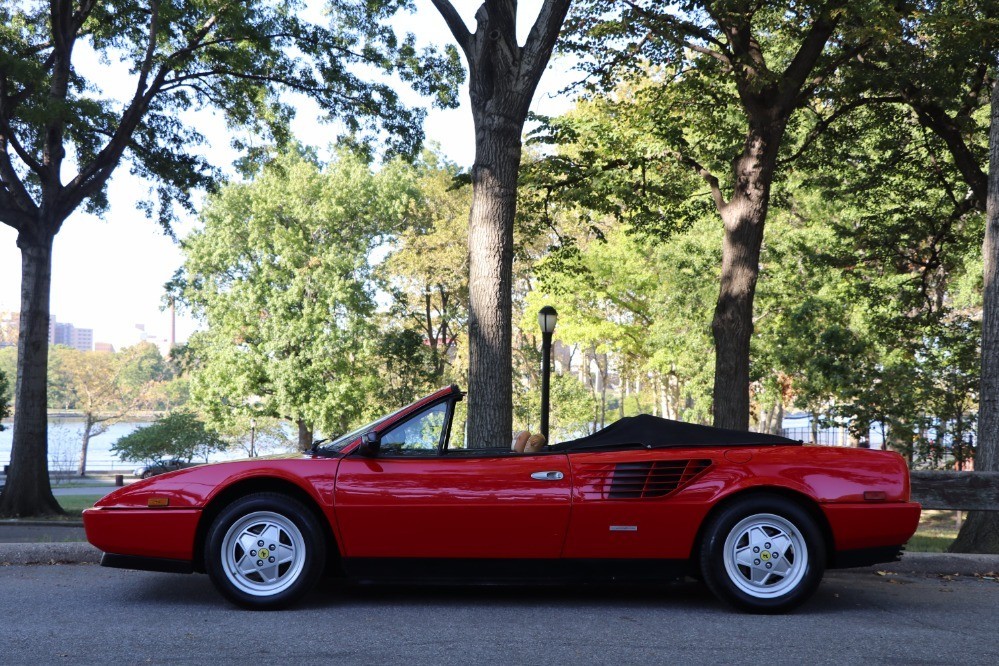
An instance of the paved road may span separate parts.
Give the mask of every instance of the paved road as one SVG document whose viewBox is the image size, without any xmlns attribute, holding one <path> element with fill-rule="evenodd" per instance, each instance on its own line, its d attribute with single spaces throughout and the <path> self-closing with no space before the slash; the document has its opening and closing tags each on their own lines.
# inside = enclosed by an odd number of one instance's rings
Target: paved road
<svg viewBox="0 0 999 666">
<path fill-rule="evenodd" d="M 728 611 L 697 584 L 685 583 L 659 589 L 499 588 L 360 588 L 327 583 L 295 610 L 273 613 L 239 611 L 221 600 L 205 577 L 108 570 L 90 565 L 0 567 L 0 585 L 5 613 L 0 629 L 0 664 L 183 663 L 300 664 L 573 664 L 748 663 L 767 666 L 796 663 L 867 664 L 999 664 L 999 646 L 994 623 L 999 601 L 999 582 L 979 579 L 835 572 L 828 574 L 815 599 L 794 615 L 775 617 L 751 616 Z"/>
</svg>

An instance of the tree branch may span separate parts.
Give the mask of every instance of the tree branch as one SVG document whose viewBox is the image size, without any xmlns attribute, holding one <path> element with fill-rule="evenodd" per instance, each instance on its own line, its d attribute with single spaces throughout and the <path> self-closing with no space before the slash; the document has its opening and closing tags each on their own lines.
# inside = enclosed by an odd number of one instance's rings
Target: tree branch
<svg viewBox="0 0 999 666">
<path fill-rule="evenodd" d="M 713 173 L 693 158 L 675 149 L 666 149 L 665 153 L 681 164 L 690 168 L 706 182 L 710 189 L 712 198 L 719 212 L 723 211 L 727 204 L 721 191 L 719 180 Z"/>
<path fill-rule="evenodd" d="M 778 161 L 778 166 L 784 166 L 798 159 L 810 145 L 822 135 L 834 122 L 859 108 L 867 105 L 885 103 L 903 103 L 902 97 L 895 95 L 882 96 L 860 98 L 838 108 L 829 116 L 820 120 L 818 124 L 811 130 L 794 154 L 783 160 Z"/>
<path fill-rule="evenodd" d="M 839 17 L 832 15 L 833 10 L 839 9 L 845 4 L 844 0 L 831 0 L 825 4 L 800 45 L 794 57 L 780 78 L 778 86 L 779 95 L 778 104 L 785 112 L 790 111 L 797 102 L 799 92 L 805 84 L 806 79 L 825 49 L 826 44 L 839 22 Z"/>
<path fill-rule="evenodd" d="M 454 38 L 465 54 L 467 60 L 471 60 L 470 50 L 472 35 L 465 24 L 463 20 L 449 0 L 431 0 L 445 21 Z"/>
<path fill-rule="evenodd" d="M 549 61 L 553 49 L 565 19 L 571 0 L 545 0 L 533 25 L 523 48 L 520 69 L 522 77 L 527 81 L 537 83 Z"/>
</svg>

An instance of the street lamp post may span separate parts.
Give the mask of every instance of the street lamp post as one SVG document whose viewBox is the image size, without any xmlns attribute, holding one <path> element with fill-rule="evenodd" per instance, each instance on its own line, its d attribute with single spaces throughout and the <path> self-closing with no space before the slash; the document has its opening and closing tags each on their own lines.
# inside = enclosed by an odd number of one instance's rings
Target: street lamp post
<svg viewBox="0 0 999 666">
<path fill-rule="evenodd" d="M 550 375 L 552 335 L 555 329 L 557 318 L 556 309 L 550 306 L 545 306 L 539 311 L 538 319 L 542 334 L 542 367 L 541 390 L 541 420 L 540 431 L 547 442 L 549 435 L 550 387 Z"/>
</svg>

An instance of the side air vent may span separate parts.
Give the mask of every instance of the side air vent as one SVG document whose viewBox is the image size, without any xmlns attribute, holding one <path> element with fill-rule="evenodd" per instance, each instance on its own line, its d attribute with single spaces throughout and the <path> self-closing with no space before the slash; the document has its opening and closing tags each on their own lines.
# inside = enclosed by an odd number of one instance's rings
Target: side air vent
<svg viewBox="0 0 999 666">
<path fill-rule="evenodd" d="M 671 460 L 648 462 L 619 463 L 615 466 L 612 480 L 607 497 L 611 499 L 635 499 L 664 497 L 686 484 L 712 464 L 710 460 L 697 459 L 695 460 Z"/>
</svg>

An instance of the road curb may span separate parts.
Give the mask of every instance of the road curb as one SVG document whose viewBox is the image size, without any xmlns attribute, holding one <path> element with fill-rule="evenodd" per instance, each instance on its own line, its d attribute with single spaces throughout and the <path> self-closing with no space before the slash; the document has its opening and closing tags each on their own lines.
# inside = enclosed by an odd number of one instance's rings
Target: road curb
<svg viewBox="0 0 999 666">
<path fill-rule="evenodd" d="M 895 574 L 941 575 L 955 575 L 972 576 L 999 572 L 999 554 L 911 553 L 903 553 L 901 561 L 897 562 L 879 564 L 869 567 L 841 570 L 845 572 L 870 573 L 881 572 Z"/>
<path fill-rule="evenodd" d="M 14 544 L 0 544 L 0 566 L 50 564 L 84 564 L 99 563 L 102 552 L 87 542 L 73 542 L 71 543 L 36 543 Z"/>
<path fill-rule="evenodd" d="M 10 519 L 4 519 L 0 521 L 0 527 L 9 526 L 50 527 L 71 527 L 80 528 L 84 526 L 83 521 L 59 520 L 32 520 Z"/>
</svg>

